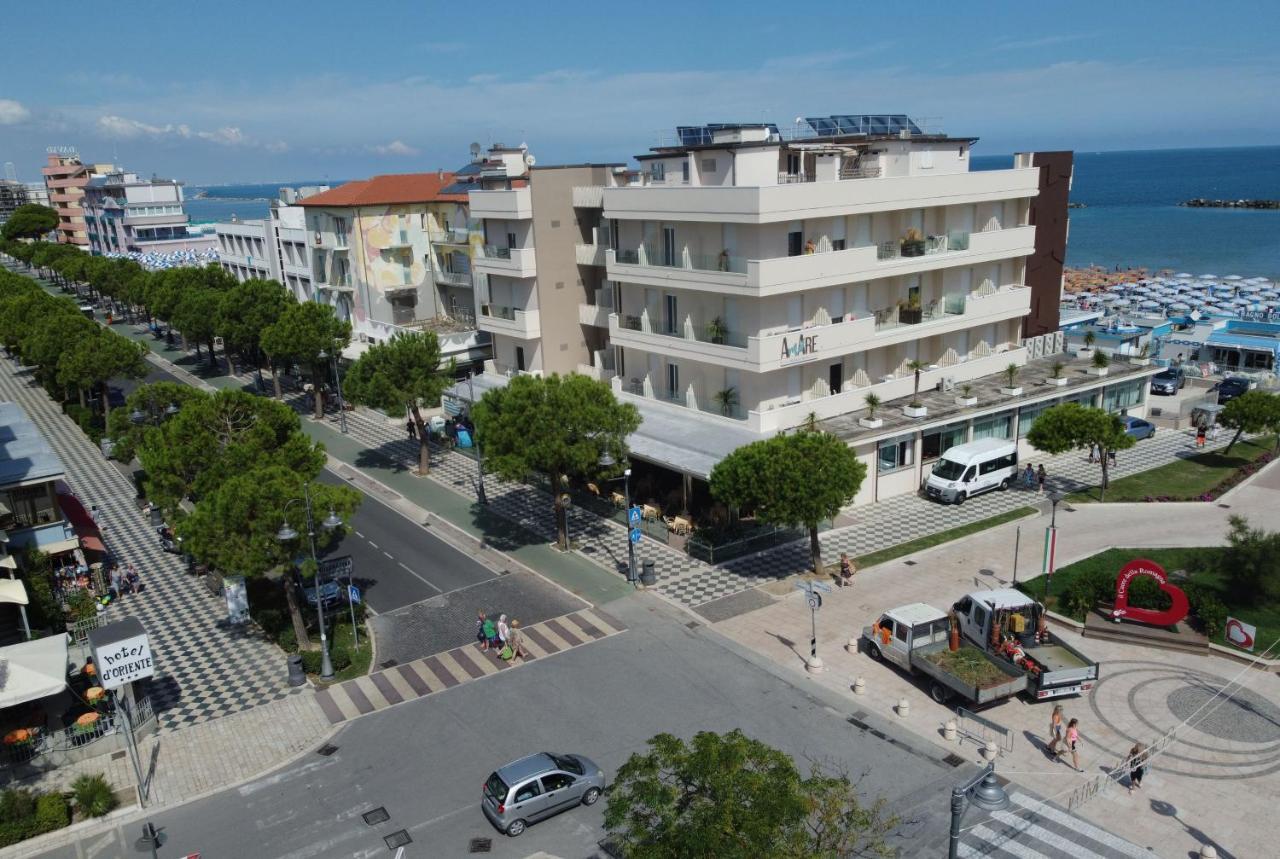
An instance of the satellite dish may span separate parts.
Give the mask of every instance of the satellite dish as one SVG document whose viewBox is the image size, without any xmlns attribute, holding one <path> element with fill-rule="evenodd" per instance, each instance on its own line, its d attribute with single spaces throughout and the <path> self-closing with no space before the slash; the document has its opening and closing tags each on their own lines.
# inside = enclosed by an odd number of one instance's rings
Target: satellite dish
<svg viewBox="0 0 1280 859">
<path fill-rule="evenodd" d="M 532 154 L 526 153 L 524 156 L 524 161 L 527 167 L 531 167 L 535 166 L 536 162 L 535 158 Z"/>
<path fill-rule="evenodd" d="M 482 148 L 480 142 L 472 142 L 469 147 L 471 155 L 474 157 L 480 155 Z"/>
</svg>

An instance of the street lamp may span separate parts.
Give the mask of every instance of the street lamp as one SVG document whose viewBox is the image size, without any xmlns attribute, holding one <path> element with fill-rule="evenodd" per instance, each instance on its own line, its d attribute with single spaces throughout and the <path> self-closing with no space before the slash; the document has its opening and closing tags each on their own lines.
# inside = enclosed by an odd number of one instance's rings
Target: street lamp
<svg viewBox="0 0 1280 859">
<path fill-rule="evenodd" d="M 1046 543 L 1045 574 L 1045 588 L 1043 602 L 1047 605 L 1051 580 L 1054 569 L 1056 558 L 1056 508 L 1066 498 L 1060 491 L 1054 490 L 1049 493 L 1049 500 L 1051 504 L 1051 522 Z"/>
<path fill-rule="evenodd" d="M 637 580 L 636 571 L 635 549 L 631 536 L 630 514 L 631 504 L 629 492 L 629 479 L 632 472 L 629 466 L 624 469 L 622 476 L 609 479 L 609 483 L 621 479 L 624 483 L 624 507 L 627 532 L 628 564 L 628 581 L 633 583 Z M 599 458 L 599 464 L 604 468 L 609 469 L 619 464 L 609 452 L 605 451 Z"/>
<path fill-rule="evenodd" d="M 312 562 L 316 564 L 316 579 L 315 588 L 322 659 L 320 678 L 324 680 L 332 680 L 334 673 L 327 641 L 319 566 L 315 540 L 316 534 L 308 481 L 304 486 L 304 499 L 291 499 L 286 503 L 282 513 L 286 513 L 291 504 L 302 502 L 305 506 L 306 524 Z M 291 527 L 286 517 L 275 538 L 282 543 L 291 542 L 299 537 L 299 533 Z M 326 531 L 331 531 L 343 525 L 343 522 L 332 508 L 327 516 L 320 524 Z"/>
<path fill-rule="evenodd" d="M 321 350 L 318 356 L 322 359 L 329 358 L 335 384 L 335 390 L 339 415 L 340 431 L 345 434 L 347 433 L 347 422 L 345 414 L 345 405 L 342 394 L 337 359 L 338 350 L 335 342 L 335 348 L 331 351 Z"/>
<path fill-rule="evenodd" d="M 478 434 L 472 432 L 472 440 L 476 450 L 477 464 L 477 500 L 480 505 L 487 505 L 487 500 L 483 478 L 483 454 Z M 473 381 L 474 373 L 469 373 L 468 380 L 469 409 L 473 409 L 475 404 Z"/>
<path fill-rule="evenodd" d="M 970 804 L 987 811 L 1000 811 L 1009 807 L 1010 799 L 994 774 L 994 761 L 967 782 L 953 788 L 951 796 L 951 814 L 948 859 L 957 859 L 959 843 L 961 818 Z"/>
<path fill-rule="evenodd" d="M 148 422 L 157 424 L 165 418 L 172 417 L 180 412 L 180 406 L 175 402 L 170 402 L 168 406 L 161 410 L 154 403 L 149 403 L 146 413 L 137 407 L 130 413 L 129 418 L 134 425 L 141 425 Z"/>
</svg>

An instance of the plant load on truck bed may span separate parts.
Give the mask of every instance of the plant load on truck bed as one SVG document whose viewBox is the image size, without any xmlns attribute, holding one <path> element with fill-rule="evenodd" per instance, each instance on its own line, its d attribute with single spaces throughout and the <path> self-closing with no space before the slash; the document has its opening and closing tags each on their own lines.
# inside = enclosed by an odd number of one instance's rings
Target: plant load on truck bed
<svg viewBox="0 0 1280 859">
<path fill-rule="evenodd" d="M 966 645 L 956 651 L 942 650 L 927 654 L 926 658 L 946 673 L 956 677 L 967 685 L 980 689 L 992 688 L 1009 681 L 1011 677 L 990 661 L 977 648 Z"/>
</svg>

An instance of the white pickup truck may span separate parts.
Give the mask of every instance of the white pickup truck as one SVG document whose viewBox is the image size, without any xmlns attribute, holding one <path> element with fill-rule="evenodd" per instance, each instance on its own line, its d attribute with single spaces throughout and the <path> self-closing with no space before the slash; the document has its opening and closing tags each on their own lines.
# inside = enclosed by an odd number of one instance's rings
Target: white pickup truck
<svg viewBox="0 0 1280 859">
<path fill-rule="evenodd" d="M 922 673 L 930 677 L 930 696 L 941 705 L 957 694 L 973 705 L 986 705 L 1017 694 L 1027 687 L 1027 679 L 1023 672 L 1006 661 L 993 658 L 984 649 L 962 642 L 955 652 L 949 648 L 950 621 L 943 612 L 927 604 L 913 603 L 884 612 L 873 625 L 863 629 L 864 650 L 875 660 L 891 662 L 910 674 Z"/>
<path fill-rule="evenodd" d="M 1039 700 L 1086 693 L 1093 688 L 1098 676 L 1098 665 L 1046 629 L 1038 633 L 1045 610 L 1041 603 L 1013 588 L 971 592 L 952 607 L 959 620 L 962 636 L 1000 660 L 1016 666 L 1026 674 L 1028 696 Z"/>
</svg>

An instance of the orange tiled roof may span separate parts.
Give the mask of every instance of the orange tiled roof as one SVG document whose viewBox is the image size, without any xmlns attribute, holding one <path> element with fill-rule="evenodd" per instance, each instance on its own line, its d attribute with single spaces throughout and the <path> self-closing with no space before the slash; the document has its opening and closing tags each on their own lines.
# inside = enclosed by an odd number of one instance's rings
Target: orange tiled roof
<svg viewBox="0 0 1280 859">
<path fill-rule="evenodd" d="M 339 207 L 427 202 L 467 202 L 467 194 L 441 194 L 441 190 L 454 182 L 454 174 L 450 172 L 433 172 L 429 173 L 389 174 L 375 176 L 369 179 L 349 182 L 334 189 L 299 200 L 298 205 L 310 207 Z"/>
</svg>

